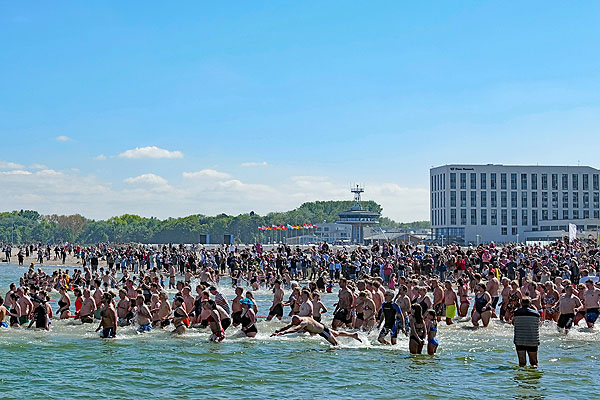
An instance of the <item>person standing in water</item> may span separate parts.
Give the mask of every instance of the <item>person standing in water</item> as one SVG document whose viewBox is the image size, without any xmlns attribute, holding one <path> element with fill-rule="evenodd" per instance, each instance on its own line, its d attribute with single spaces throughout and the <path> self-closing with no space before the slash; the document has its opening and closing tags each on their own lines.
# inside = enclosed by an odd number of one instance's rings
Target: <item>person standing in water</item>
<svg viewBox="0 0 600 400">
<path fill-rule="evenodd" d="M 110 292 L 105 292 L 102 297 L 101 302 L 100 312 L 101 320 L 96 332 L 100 331 L 102 329 L 100 336 L 102 338 L 115 338 L 117 330 L 117 323 L 118 319 L 116 311 L 113 300 L 114 294 Z"/>
<path fill-rule="evenodd" d="M 411 314 L 409 319 L 410 327 L 409 350 L 411 354 L 421 354 L 425 341 L 427 337 L 427 331 L 423 317 L 423 313 L 421 305 L 416 303 L 411 306 Z"/>
<path fill-rule="evenodd" d="M 537 368 L 538 364 L 538 348 L 540 343 L 539 336 L 539 331 L 540 315 L 538 311 L 531 307 L 530 298 L 526 296 L 521 299 L 521 308 L 516 309 L 513 316 L 514 332 L 514 342 L 518 356 L 519 366 L 524 367 L 527 363 L 527 355 L 531 366 Z"/>
<path fill-rule="evenodd" d="M 560 298 L 558 303 L 558 307 L 560 315 L 558 319 L 557 326 L 558 330 L 562 331 L 566 334 L 571 328 L 575 318 L 575 313 L 582 305 L 582 304 L 578 297 L 573 295 L 573 287 L 569 285 L 565 287 L 565 292 Z"/>
<path fill-rule="evenodd" d="M 256 325 L 256 316 L 252 307 L 254 302 L 247 298 L 243 298 L 239 301 L 242 308 L 242 311 L 240 316 L 241 330 L 247 337 L 255 337 L 258 332 Z"/>
</svg>

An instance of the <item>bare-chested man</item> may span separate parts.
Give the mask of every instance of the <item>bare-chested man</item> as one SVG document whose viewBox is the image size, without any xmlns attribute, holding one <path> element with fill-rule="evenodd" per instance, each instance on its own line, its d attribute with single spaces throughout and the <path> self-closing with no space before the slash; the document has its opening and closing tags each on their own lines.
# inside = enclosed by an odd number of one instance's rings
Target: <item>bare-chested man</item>
<svg viewBox="0 0 600 400">
<path fill-rule="evenodd" d="M 138 295 L 136 299 L 136 303 L 137 311 L 136 309 L 137 322 L 139 326 L 137 330 L 139 333 L 148 332 L 152 330 L 151 320 L 152 318 L 151 312 L 148 306 L 144 302 L 144 295 Z"/>
<path fill-rule="evenodd" d="M 445 314 L 444 305 L 444 293 L 443 289 L 439 286 L 439 282 L 436 280 L 432 280 L 431 283 L 433 291 L 433 308 L 436 314 L 436 318 L 438 322 L 441 321 L 442 316 Z"/>
<path fill-rule="evenodd" d="M 343 277 L 339 279 L 340 290 L 338 296 L 338 302 L 334 314 L 334 318 L 332 323 L 332 327 L 334 330 L 343 325 L 352 323 L 352 318 L 351 311 L 353 304 L 353 297 L 351 293 L 347 287 L 347 280 Z"/>
<path fill-rule="evenodd" d="M 168 295 L 166 291 L 161 291 L 158 296 L 159 296 L 160 304 L 157 311 L 153 325 L 156 326 L 160 326 L 161 328 L 169 326 L 171 321 L 170 317 L 172 310 L 171 305 L 168 300 Z"/>
<path fill-rule="evenodd" d="M 595 288 L 593 280 L 589 279 L 585 283 L 586 289 L 584 293 L 584 300 L 586 311 L 586 315 L 585 317 L 588 328 L 593 328 L 595 323 L 599 316 L 600 312 L 600 289 Z"/>
<path fill-rule="evenodd" d="M 486 290 L 492 298 L 492 318 L 497 318 L 496 312 L 496 308 L 498 304 L 499 300 L 499 291 L 500 283 L 496 276 L 491 270 L 488 274 L 488 280 L 486 286 Z"/>
<path fill-rule="evenodd" d="M 571 327 L 575 318 L 575 314 L 578 308 L 582 307 L 582 304 L 578 297 L 573 294 L 573 287 L 569 285 L 570 286 L 565 287 L 565 293 L 561 295 L 558 304 L 560 315 L 558 319 L 557 325 L 558 329 L 566 334 Z"/>
<path fill-rule="evenodd" d="M 189 315 L 194 309 L 195 298 L 191 295 L 191 289 L 189 286 L 185 286 L 182 290 L 182 296 L 184 300 L 184 306 L 185 310 Z"/>
<path fill-rule="evenodd" d="M 23 326 L 29 323 L 30 316 L 33 311 L 33 304 L 26 292 L 23 288 L 18 288 L 16 293 L 19 297 L 17 302 L 20 307 L 19 320 L 19 324 Z"/>
<path fill-rule="evenodd" d="M 332 329 L 329 329 L 322 324 L 316 321 L 311 317 L 302 317 L 295 315 L 292 318 L 291 323 L 276 331 L 270 336 L 280 336 L 282 335 L 300 332 L 307 332 L 312 335 L 317 334 L 327 340 L 331 344 L 335 346 L 339 344 L 335 338 L 339 336 L 351 337 L 361 342 L 363 341 L 358 337 L 358 333 L 350 333 L 342 331 L 336 331 Z"/>
<path fill-rule="evenodd" d="M 444 286 L 445 290 L 444 291 L 444 301 L 445 309 L 446 324 L 449 325 L 453 324 L 453 320 L 456 316 L 456 312 L 459 306 L 458 298 L 452 287 L 451 281 L 445 281 Z"/>
<path fill-rule="evenodd" d="M 235 293 L 236 295 L 232 301 L 232 315 L 231 313 L 232 321 L 232 325 L 237 327 L 241 322 L 242 307 L 240 301 L 241 299 L 242 301 L 244 289 L 240 286 L 235 287 Z"/>
<path fill-rule="evenodd" d="M 502 281 L 502 285 L 501 298 L 502 300 L 500 304 L 500 311 L 499 315 L 500 321 L 504 321 L 505 319 L 506 308 L 508 304 L 509 300 L 509 294 L 511 290 L 510 281 L 507 277 L 503 277 L 501 283 Z"/>
<path fill-rule="evenodd" d="M 283 316 L 283 304 L 284 292 L 281 288 L 281 281 L 278 279 L 274 281 L 274 285 L 273 292 L 274 296 L 272 304 L 270 308 L 269 313 L 265 321 L 270 321 L 275 315 L 280 321 Z"/>
<path fill-rule="evenodd" d="M 125 289 L 119 289 L 119 301 L 117 304 L 117 311 L 118 323 L 120 326 L 124 326 L 129 325 L 128 316 L 129 311 L 131 307 L 131 303 L 128 297 L 127 298 L 127 293 Z"/>
<path fill-rule="evenodd" d="M 79 312 L 79 317 L 82 323 L 82 324 L 89 323 L 93 323 L 93 315 L 96 309 L 96 303 L 93 297 L 91 297 L 91 293 L 89 289 L 83 289 L 83 294 L 84 300 L 82 304 L 81 308 Z"/>
<path fill-rule="evenodd" d="M 302 300 L 299 310 L 299 316 L 303 317 L 307 316 L 311 317 L 313 316 L 313 312 L 312 295 L 308 289 L 303 289 L 301 293 L 301 302 Z"/>
</svg>

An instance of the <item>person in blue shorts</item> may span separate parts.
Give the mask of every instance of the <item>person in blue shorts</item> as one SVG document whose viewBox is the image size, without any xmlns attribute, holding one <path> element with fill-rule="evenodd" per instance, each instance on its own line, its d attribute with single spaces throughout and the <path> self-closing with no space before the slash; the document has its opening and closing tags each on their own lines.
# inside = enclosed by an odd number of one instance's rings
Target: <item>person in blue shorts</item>
<svg viewBox="0 0 600 400">
<path fill-rule="evenodd" d="M 383 303 L 379 312 L 379 321 L 378 329 L 383 323 L 383 327 L 379 334 L 378 341 L 383 344 L 390 344 L 386 339 L 386 335 L 391 334 L 391 343 L 392 345 L 397 343 L 398 325 L 402 325 L 402 313 L 398 305 L 393 302 L 394 293 L 388 290 L 385 295 L 385 302 Z"/>
</svg>

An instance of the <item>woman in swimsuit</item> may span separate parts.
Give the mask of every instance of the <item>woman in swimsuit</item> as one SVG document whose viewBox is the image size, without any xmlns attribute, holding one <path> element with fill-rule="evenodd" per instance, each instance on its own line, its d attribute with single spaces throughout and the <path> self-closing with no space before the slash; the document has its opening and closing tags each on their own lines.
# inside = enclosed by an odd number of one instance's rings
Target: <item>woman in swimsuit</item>
<svg viewBox="0 0 600 400">
<path fill-rule="evenodd" d="M 242 307 L 242 313 L 240 318 L 241 324 L 241 331 L 248 337 L 255 337 L 257 333 L 256 322 L 256 316 L 252 308 L 253 303 L 249 298 L 240 299 L 240 303 Z"/>
<path fill-rule="evenodd" d="M 59 310 L 58 308 L 57 313 L 61 319 L 67 319 L 71 317 L 70 307 L 71 305 L 71 301 L 68 295 L 64 286 L 59 287 L 59 293 L 61 294 L 61 298 L 58 302 Z"/>
<path fill-rule="evenodd" d="M 459 298 L 460 305 L 459 310 L 459 316 L 462 318 L 466 317 L 467 315 L 470 304 L 468 298 L 468 289 L 465 283 L 461 277 L 457 281 L 458 289 L 457 293 Z"/>
<path fill-rule="evenodd" d="M 434 310 L 429 310 L 426 315 L 427 339 L 428 339 L 427 350 L 428 354 L 433 355 L 436 353 L 439 343 L 436 337 L 437 335 L 437 325 L 436 314 Z"/>
<path fill-rule="evenodd" d="M 560 314 L 561 313 L 557 312 L 556 306 L 559 299 L 559 295 L 555 288 L 555 284 L 549 281 L 545 285 L 545 293 L 542 299 L 542 305 L 544 312 L 543 316 L 543 320 L 551 320 L 557 322 Z"/>
<path fill-rule="evenodd" d="M 508 295 L 508 302 L 506 308 L 505 320 L 508 322 L 512 322 L 512 318 L 515 310 L 520 307 L 520 301 L 522 297 L 521 289 L 520 291 L 518 281 L 515 280 L 511 282 L 511 289 Z"/>
<path fill-rule="evenodd" d="M 254 292 L 248 291 L 246 293 L 246 298 L 248 298 L 252 303 L 252 308 L 255 314 L 258 313 L 258 307 L 254 298 L 253 293 Z"/>
<path fill-rule="evenodd" d="M 210 336 L 210 340 L 216 342 L 222 342 L 225 338 L 225 332 L 221 325 L 221 321 L 217 306 L 214 300 L 210 299 L 202 303 L 202 308 L 209 313 L 209 314 L 206 320 L 213 334 Z"/>
<path fill-rule="evenodd" d="M 427 336 L 426 331 L 426 327 L 423 318 L 421 305 L 417 304 L 413 304 L 411 307 L 411 313 L 409 322 L 410 324 L 410 330 L 409 349 L 411 354 L 421 354 Z"/>
<path fill-rule="evenodd" d="M 79 315 L 79 311 L 80 311 L 84 300 L 82 296 L 82 292 L 79 288 L 75 288 L 73 291 L 74 295 L 76 296 L 75 305 L 76 310 L 76 314 Z"/>
<path fill-rule="evenodd" d="M 476 285 L 477 292 L 474 299 L 474 305 L 471 316 L 472 318 L 472 322 L 474 326 L 479 326 L 479 321 L 482 320 L 484 328 L 488 326 L 491 316 L 491 309 L 492 299 L 490 295 L 486 290 L 486 284 L 480 283 Z"/>
<path fill-rule="evenodd" d="M 175 327 L 172 333 L 181 335 L 185 333 L 190 323 L 189 317 L 183 306 L 184 300 L 182 296 L 175 296 L 173 303 L 174 308 L 173 317 L 173 323 Z"/>
<path fill-rule="evenodd" d="M 19 296 L 15 293 L 11 293 L 10 298 L 10 306 L 9 313 L 10 317 L 9 319 L 9 323 L 11 327 L 20 327 L 19 320 L 19 319 L 21 312 L 21 308 L 19 304 L 18 303 Z"/>
</svg>

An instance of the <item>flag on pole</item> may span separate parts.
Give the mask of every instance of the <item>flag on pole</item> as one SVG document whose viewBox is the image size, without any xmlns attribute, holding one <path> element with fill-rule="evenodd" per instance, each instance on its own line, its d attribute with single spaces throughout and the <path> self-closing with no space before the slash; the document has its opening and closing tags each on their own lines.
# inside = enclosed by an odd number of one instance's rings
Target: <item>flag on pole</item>
<svg viewBox="0 0 600 400">
<path fill-rule="evenodd" d="M 569 223 L 569 242 L 571 242 L 575 240 L 576 238 L 577 227 L 575 224 Z"/>
</svg>

